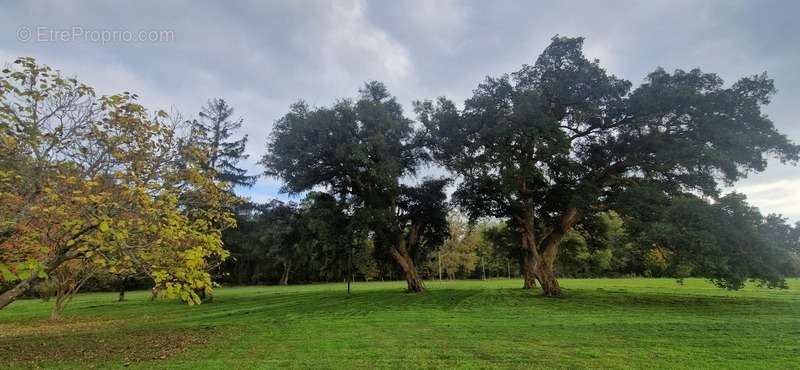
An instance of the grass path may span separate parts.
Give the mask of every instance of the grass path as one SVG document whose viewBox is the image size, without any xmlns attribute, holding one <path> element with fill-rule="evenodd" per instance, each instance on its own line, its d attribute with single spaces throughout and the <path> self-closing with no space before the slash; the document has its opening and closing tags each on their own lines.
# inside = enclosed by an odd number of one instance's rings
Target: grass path
<svg viewBox="0 0 800 370">
<path fill-rule="evenodd" d="M 772 290 L 750 287 L 738 292 L 722 291 L 701 280 L 689 279 L 683 286 L 670 279 L 564 279 L 565 298 L 547 299 L 519 289 L 520 280 L 428 282 L 428 292 L 416 295 L 402 293 L 403 283 L 356 283 L 353 295 L 347 296 L 341 283 L 280 287 L 240 287 L 219 289 L 213 303 L 189 308 L 172 301 L 148 302 L 149 292 L 130 292 L 128 302 L 116 303 L 114 293 L 80 294 L 68 308 L 63 323 L 47 322 L 50 304 L 35 300 L 18 301 L 0 312 L 0 368 L 58 367 L 216 369 L 279 368 L 524 368 L 769 368 L 800 369 L 800 280 L 790 280 L 790 290 Z"/>
</svg>

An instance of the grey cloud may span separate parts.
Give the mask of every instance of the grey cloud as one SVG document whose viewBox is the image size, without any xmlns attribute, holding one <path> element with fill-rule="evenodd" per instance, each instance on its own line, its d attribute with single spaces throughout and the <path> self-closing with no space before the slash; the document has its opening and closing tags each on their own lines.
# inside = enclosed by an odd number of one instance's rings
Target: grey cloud
<svg viewBox="0 0 800 370">
<path fill-rule="evenodd" d="M 768 71 L 781 91 L 766 110 L 783 132 L 800 142 L 800 126 L 794 122 L 800 114 L 800 74 L 796 67 L 800 62 L 800 27 L 795 19 L 800 13 L 800 3 L 785 1 L 600 1 L 533 2 L 529 1 L 328 1 L 291 2 L 261 1 L 212 2 L 166 1 L 112 2 L 102 1 L 69 2 L 47 1 L 25 2 L 0 1 L 0 64 L 20 55 L 30 55 L 94 85 L 103 93 L 136 91 L 151 108 L 176 108 L 186 115 L 193 115 L 208 98 L 225 97 L 245 120 L 245 131 L 250 137 L 248 168 L 259 172 L 256 162 L 274 120 L 282 116 L 290 103 L 301 98 L 317 105 L 326 105 L 340 97 L 352 96 L 365 80 L 382 79 L 407 107 L 415 99 L 445 95 L 457 101 L 463 100 L 484 76 L 511 72 L 524 63 L 532 63 L 554 34 L 586 36 L 586 54 L 598 58 L 612 73 L 637 83 L 658 66 L 688 69 L 696 67 L 719 73 L 729 83 L 742 76 Z M 62 28 L 81 26 L 88 29 L 174 30 L 175 41 L 162 43 L 22 43 L 15 38 L 19 26 Z M 800 182 L 800 169 L 775 163 L 766 171 L 742 182 L 739 187 L 764 211 L 782 211 L 800 220 L 800 212 L 776 205 L 762 185 Z M 249 193 L 260 199 L 277 195 L 278 182 L 265 178 Z M 792 189 L 773 192 L 775 196 L 790 202 Z"/>
</svg>

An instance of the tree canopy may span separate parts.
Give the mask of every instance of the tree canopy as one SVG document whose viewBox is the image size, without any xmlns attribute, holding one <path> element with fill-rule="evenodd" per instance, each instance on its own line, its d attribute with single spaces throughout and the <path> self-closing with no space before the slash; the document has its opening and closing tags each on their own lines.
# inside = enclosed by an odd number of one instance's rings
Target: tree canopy
<svg viewBox="0 0 800 370">
<path fill-rule="evenodd" d="M 717 75 L 698 70 L 667 72 L 661 68 L 648 75 L 644 83 L 632 91 L 632 83 L 608 74 L 596 60 L 590 61 L 582 53 L 583 38 L 555 37 L 533 65 L 524 65 L 519 71 L 498 77 L 489 77 L 477 87 L 461 109 L 445 98 L 415 103 L 419 119 L 426 128 L 435 159 L 463 179 L 454 195 L 457 202 L 473 217 L 491 216 L 508 218 L 522 229 L 522 247 L 526 254 L 526 287 L 531 287 L 534 279 L 539 280 L 545 295 L 560 295 L 560 289 L 554 274 L 554 263 L 561 240 L 574 227 L 598 212 L 615 208 L 614 195 L 646 185 L 670 200 L 692 194 L 718 199 L 721 184 L 730 184 L 751 172 L 764 170 L 770 155 L 787 162 L 798 160 L 798 147 L 777 131 L 772 123 L 761 110 L 775 91 L 773 81 L 763 74 L 743 78 L 727 88 Z M 719 244 L 714 246 L 735 254 L 733 244 Z M 774 280 L 772 276 L 751 271 L 750 277 Z M 727 259 L 728 271 L 736 270 L 737 259 Z"/>
<path fill-rule="evenodd" d="M 381 82 L 370 82 L 362 89 L 358 100 L 341 99 L 331 108 L 312 108 L 302 102 L 294 104 L 286 115 L 277 121 L 267 146 L 267 152 L 261 162 L 266 168 L 266 174 L 284 180 L 284 191 L 298 193 L 322 187 L 344 203 L 350 203 L 353 214 L 366 221 L 370 230 L 374 231 L 378 254 L 392 259 L 402 268 L 410 291 L 420 291 L 424 288 L 415 268 L 415 257 L 421 254 L 427 241 L 437 239 L 446 227 L 445 216 L 446 196 L 443 191 L 446 180 L 427 180 L 418 187 L 405 185 L 400 181 L 405 177 L 414 175 L 418 167 L 428 159 L 423 140 L 415 129 L 411 120 L 405 117 L 401 106 Z"/>
</svg>

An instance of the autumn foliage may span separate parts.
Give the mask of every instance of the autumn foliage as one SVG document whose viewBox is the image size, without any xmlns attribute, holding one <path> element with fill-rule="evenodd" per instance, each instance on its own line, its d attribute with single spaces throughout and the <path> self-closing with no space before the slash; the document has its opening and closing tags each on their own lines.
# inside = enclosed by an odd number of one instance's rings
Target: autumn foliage
<svg viewBox="0 0 800 370">
<path fill-rule="evenodd" d="M 201 166 L 203 151 L 181 132 L 182 126 L 162 111 L 150 112 L 137 102 L 137 96 L 129 93 L 98 97 L 92 88 L 26 58 L 20 58 L 0 76 L 0 243 L 0 282 L 15 285 L 0 296 L 0 307 L 5 306 L 38 281 L 80 263 L 92 271 L 118 272 L 137 271 L 150 275 L 161 295 L 179 297 L 190 304 L 201 302 L 198 293 L 210 293 L 213 286 L 208 268 L 227 257 L 221 241 L 221 230 L 235 224 L 229 205 L 235 201 L 224 183 L 217 182 L 209 171 Z"/>
</svg>

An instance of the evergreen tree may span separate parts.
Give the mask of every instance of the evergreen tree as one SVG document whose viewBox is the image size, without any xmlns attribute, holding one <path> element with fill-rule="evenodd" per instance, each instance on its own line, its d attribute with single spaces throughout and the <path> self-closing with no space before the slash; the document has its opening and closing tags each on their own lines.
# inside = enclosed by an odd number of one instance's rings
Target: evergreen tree
<svg viewBox="0 0 800 370">
<path fill-rule="evenodd" d="M 216 172 L 218 180 L 234 185 L 249 187 L 255 183 L 257 176 L 248 176 L 246 170 L 237 166 L 240 160 L 248 158 L 248 155 L 244 153 L 248 136 L 244 135 L 240 140 L 230 140 L 236 130 L 241 128 L 244 119 L 232 119 L 234 110 L 225 100 L 219 98 L 210 100 L 199 113 L 200 119 L 192 121 L 191 126 L 196 145 L 203 149 L 205 156 L 205 167 Z"/>
</svg>

